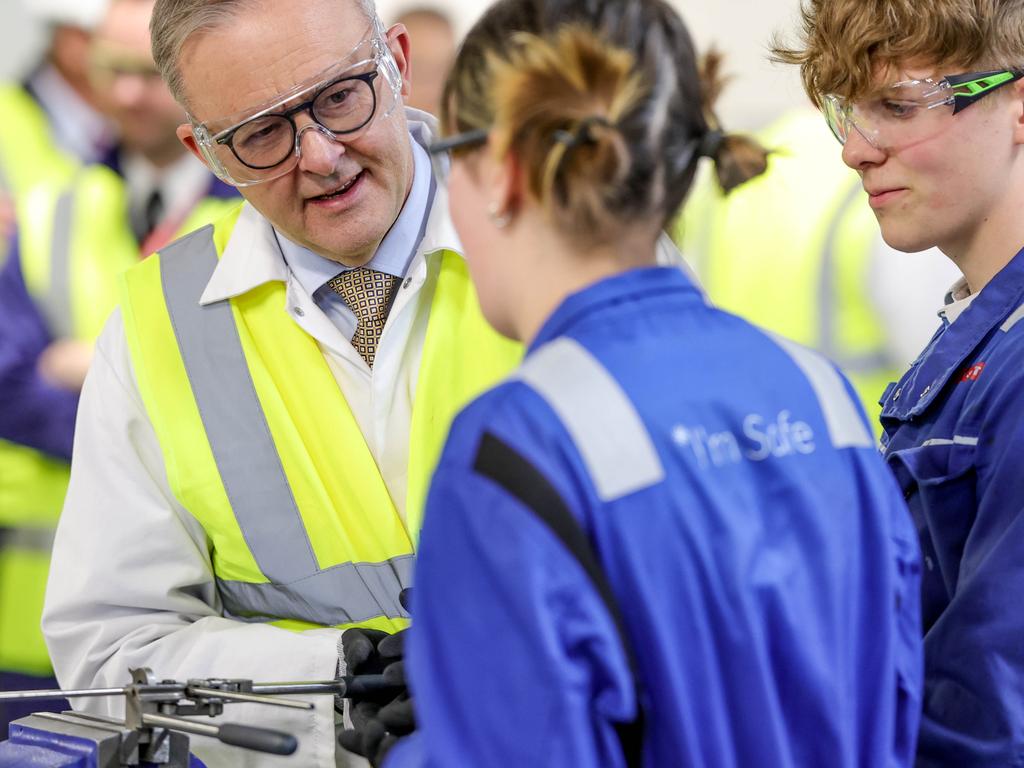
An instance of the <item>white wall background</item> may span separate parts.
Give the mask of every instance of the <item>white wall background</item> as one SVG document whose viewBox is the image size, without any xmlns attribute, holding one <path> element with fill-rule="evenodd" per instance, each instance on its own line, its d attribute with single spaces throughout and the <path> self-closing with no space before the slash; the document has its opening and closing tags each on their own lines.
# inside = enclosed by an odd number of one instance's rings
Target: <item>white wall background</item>
<svg viewBox="0 0 1024 768">
<path fill-rule="evenodd" d="M 9 78 L 22 73 L 24 67 L 27 67 L 42 44 L 43 33 L 29 16 L 20 0 L 0 0 L 0 78 Z M 25 4 L 30 4 L 33 0 L 25 0 Z"/>
<path fill-rule="evenodd" d="M 767 42 L 773 32 L 793 30 L 799 0 L 671 0 L 677 5 L 702 49 L 713 43 L 728 54 L 728 69 L 736 75 L 719 108 L 726 128 L 751 129 L 763 124 L 787 108 L 805 102 L 795 71 L 790 68 L 770 64 L 766 57 Z M 0 0 L 0 78 L 10 78 L 22 73 L 30 64 L 42 44 L 43 33 L 27 14 L 22 4 L 31 4 L 33 0 Z M 483 0 L 433 0 L 443 7 L 449 8 L 460 27 L 464 33 L 487 5 Z M 378 6 L 385 21 L 413 2 L 409 0 L 378 0 Z"/>
</svg>

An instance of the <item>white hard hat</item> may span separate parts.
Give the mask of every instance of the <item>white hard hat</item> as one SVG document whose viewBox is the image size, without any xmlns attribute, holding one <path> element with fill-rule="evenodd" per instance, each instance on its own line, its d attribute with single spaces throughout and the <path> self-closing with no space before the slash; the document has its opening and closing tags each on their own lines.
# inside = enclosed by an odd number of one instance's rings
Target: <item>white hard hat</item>
<svg viewBox="0 0 1024 768">
<path fill-rule="evenodd" d="M 102 20 L 109 4 L 109 0 L 22 0 L 23 4 L 30 13 L 41 21 L 53 25 L 65 25 L 74 26 L 89 30 L 95 28 Z"/>
</svg>

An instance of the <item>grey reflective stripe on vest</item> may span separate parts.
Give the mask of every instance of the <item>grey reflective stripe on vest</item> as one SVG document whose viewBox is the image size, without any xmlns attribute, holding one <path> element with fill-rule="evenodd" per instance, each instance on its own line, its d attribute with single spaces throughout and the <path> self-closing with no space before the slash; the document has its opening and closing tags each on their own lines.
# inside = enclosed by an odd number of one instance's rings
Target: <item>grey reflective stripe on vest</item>
<svg viewBox="0 0 1024 768">
<path fill-rule="evenodd" d="M 663 481 L 665 472 L 650 436 L 633 404 L 617 382 L 597 359 L 575 340 L 562 338 L 541 347 L 530 355 L 514 377 L 529 385 L 546 400 L 565 426 L 585 463 L 601 500 L 610 501 Z"/>
<path fill-rule="evenodd" d="M 161 277 L 167 309 L 216 465 L 242 534 L 261 572 L 272 582 L 268 584 L 222 583 L 222 596 L 231 614 L 264 614 L 267 620 L 291 618 L 323 624 L 340 623 L 318 612 L 330 605 L 334 615 L 358 616 L 357 621 L 384 615 L 392 618 L 407 615 L 398 604 L 398 591 L 409 582 L 405 558 L 370 566 L 348 563 L 321 571 L 286 476 L 249 371 L 229 300 L 202 306 L 198 302 L 219 261 L 210 225 L 163 249 L 160 258 Z"/>
<path fill-rule="evenodd" d="M 14 550 L 29 551 L 39 553 L 48 553 L 52 550 L 56 531 L 50 528 L 23 527 L 15 528 L 0 527 L 0 552 L 7 550 Z"/>
<path fill-rule="evenodd" d="M 283 617 L 302 618 L 326 625 L 338 625 L 361 622 L 383 615 L 392 618 L 409 616 L 400 605 L 398 597 L 401 591 L 412 584 L 414 555 L 407 555 L 382 563 L 347 563 L 319 572 L 308 580 L 287 585 L 217 580 L 226 611 L 231 616 L 247 622 L 264 622 Z"/>
<path fill-rule="evenodd" d="M 817 354 L 783 337 L 773 336 L 774 340 L 789 356 L 806 377 L 819 402 L 833 446 L 837 448 L 854 447 L 874 447 L 874 441 L 856 405 L 849 395 L 842 379 L 829 361 Z"/>
<path fill-rule="evenodd" d="M 835 284 L 840 250 L 839 236 L 843 220 L 864 193 L 861 185 L 858 181 L 845 196 L 830 223 L 825 237 L 821 267 L 819 275 L 817 303 L 819 319 L 817 349 L 841 366 L 845 371 L 866 374 L 878 372 L 896 367 L 882 349 L 858 355 L 847 354 L 842 348 L 838 340 L 838 313 Z"/>
<path fill-rule="evenodd" d="M 74 222 L 75 205 L 74 184 L 73 186 L 61 194 L 56 205 L 51 234 L 50 270 L 44 309 L 50 332 L 55 338 L 69 338 L 75 336 L 72 319 L 71 270 L 72 231 Z"/>
</svg>

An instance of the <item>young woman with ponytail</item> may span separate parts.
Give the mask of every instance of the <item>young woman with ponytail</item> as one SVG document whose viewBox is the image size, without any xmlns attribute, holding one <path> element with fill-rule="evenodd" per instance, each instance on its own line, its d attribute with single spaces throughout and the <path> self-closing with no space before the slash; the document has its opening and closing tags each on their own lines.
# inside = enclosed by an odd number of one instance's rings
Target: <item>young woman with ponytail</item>
<svg viewBox="0 0 1024 768">
<path fill-rule="evenodd" d="M 764 151 L 724 132 L 713 116 L 717 61 L 702 82 L 687 28 L 665 0 L 501 0 L 470 32 L 448 82 L 438 155 L 450 155 L 449 202 L 486 318 L 501 332 L 528 345 L 524 365 L 514 377 L 478 399 L 457 418 L 433 480 L 422 529 L 407 660 L 420 730 L 391 747 L 386 766 L 614 768 L 618 766 L 909 766 L 920 696 L 918 549 L 904 503 L 876 452 L 869 428 L 849 385 L 829 362 L 707 305 L 701 291 L 677 268 L 656 266 L 659 236 L 684 200 L 700 157 L 711 157 L 727 189 L 764 169 Z M 380 746 L 395 743 L 387 711 L 361 724 L 370 756 L 380 763 Z"/>
</svg>

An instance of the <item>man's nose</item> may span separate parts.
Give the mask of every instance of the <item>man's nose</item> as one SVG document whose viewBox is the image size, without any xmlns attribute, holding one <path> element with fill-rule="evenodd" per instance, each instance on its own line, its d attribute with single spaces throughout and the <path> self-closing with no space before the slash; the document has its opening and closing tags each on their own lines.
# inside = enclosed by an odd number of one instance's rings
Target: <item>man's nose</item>
<svg viewBox="0 0 1024 768">
<path fill-rule="evenodd" d="M 308 116 L 304 116 L 305 120 L 297 121 L 298 141 L 300 153 L 299 166 L 302 171 L 324 176 L 331 176 L 337 169 L 339 160 L 346 150 L 345 145 L 334 137 L 329 130 L 319 125 Z"/>
<path fill-rule="evenodd" d="M 870 142 L 855 124 L 851 124 L 842 152 L 842 158 L 845 164 L 855 170 L 862 170 L 868 166 L 877 165 L 885 161 L 886 153 Z"/>
</svg>

